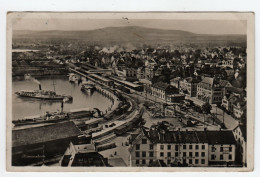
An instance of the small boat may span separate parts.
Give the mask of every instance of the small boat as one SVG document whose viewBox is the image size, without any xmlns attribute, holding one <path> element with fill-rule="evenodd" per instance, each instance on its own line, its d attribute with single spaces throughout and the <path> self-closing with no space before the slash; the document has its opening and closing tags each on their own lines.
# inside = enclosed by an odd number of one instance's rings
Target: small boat
<svg viewBox="0 0 260 177">
<path fill-rule="evenodd" d="M 69 73 L 69 81 L 73 83 L 78 83 L 79 78 L 76 74 L 72 73 Z"/>
<path fill-rule="evenodd" d="M 30 74 L 24 74 L 24 79 L 27 80 L 31 80 L 32 78 Z"/>
<path fill-rule="evenodd" d="M 95 85 L 93 83 L 89 82 L 85 83 L 83 83 L 81 87 L 81 90 L 84 92 L 92 93 L 95 89 Z"/>
</svg>

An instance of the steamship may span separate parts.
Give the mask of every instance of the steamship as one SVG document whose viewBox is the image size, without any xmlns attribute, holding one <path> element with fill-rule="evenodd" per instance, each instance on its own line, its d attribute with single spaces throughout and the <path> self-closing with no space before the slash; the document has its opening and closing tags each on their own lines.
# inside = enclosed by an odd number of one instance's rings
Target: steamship
<svg viewBox="0 0 260 177">
<path fill-rule="evenodd" d="M 22 90 L 18 92 L 15 92 L 15 94 L 21 97 L 26 97 L 38 99 L 48 100 L 63 101 L 67 102 L 68 101 L 72 101 L 73 99 L 73 97 L 68 95 L 59 95 L 54 91 L 50 91 L 42 90 L 41 88 L 41 84 L 39 84 L 39 90 Z"/>
<path fill-rule="evenodd" d="M 62 112 L 44 112 L 46 113 L 42 116 L 25 117 L 24 119 L 14 120 L 11 122 L 15 125 L 13 126 L 31 125 L 34 124 L 51 123 L 55 123 L 63 121 L 69 120 L 68 113 Z"/>
<path fill-rule="evenodd" d="M 64 104 L 61 101 L 61 110 L 56 112 L 45 112 L 44 115 L 40 116 L 39 115 L 37 116 L 26 117 L 23 119 L 13 120 L 12 122 L 14 126 L 32 125 L 35 124 L 52 123 L 56 123 L 66 121 L 81 119 L 86 118 L 92 118 L 97 111 L 100 116 L 100 110 L 96 108 L 92 109 L 94 110 L 86 109 L 82 109 L 72 110 L 68 112 L 64 112 L 63 109 Z"/>
</svg>

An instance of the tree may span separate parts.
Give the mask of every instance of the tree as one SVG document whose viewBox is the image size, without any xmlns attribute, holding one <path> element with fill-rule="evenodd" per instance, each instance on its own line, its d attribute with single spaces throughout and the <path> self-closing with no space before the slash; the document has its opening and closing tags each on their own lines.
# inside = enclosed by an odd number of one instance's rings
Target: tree
<svg viewBox="0 0 260 177">
<path fill-rule="evenodd" d="M 203 113 L 205 113 L 209 114 L 211 112 L 212 106 L 207 102 L 203 104 L 201 108 Z"/>
</svg>

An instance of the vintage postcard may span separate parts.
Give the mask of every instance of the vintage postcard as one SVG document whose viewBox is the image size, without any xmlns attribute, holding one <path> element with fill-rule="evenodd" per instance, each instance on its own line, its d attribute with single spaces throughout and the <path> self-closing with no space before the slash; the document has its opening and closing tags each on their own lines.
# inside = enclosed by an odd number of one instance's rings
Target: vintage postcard
<svg viewBox="0 0 260 177">
<path fill-rule="evenodd" d="M 42 12 L 8 12 L 7 17 L 7 116 L 6 121 L 7 133 L 6 165 L 8 171 L 56 171 L 95 172 L 112 171 L 116 172 L 129 171 L 133 172 L 216 171 L 252 171 L 254 166 L 254 17 L 254 13 L 207 12 L 163 13 L 148 12 L 130 13 Z"/>
</svg>

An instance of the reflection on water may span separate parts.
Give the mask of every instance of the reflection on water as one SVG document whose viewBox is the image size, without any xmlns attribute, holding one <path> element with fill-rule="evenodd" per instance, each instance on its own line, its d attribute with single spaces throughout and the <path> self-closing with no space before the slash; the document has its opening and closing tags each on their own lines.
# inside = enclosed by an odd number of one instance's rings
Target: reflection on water
<svg viewBox="0 0 260 177">
<path fill-rule="evenodd" d="M 73 109 L 88 108 L 98 108 L 102 111 L 105 112 L 106 109 L 112 105 L 111 101 L 102 95 L 96 92 L 90 93 L 83 93 L 80 89 L 81 85 L 70 83 L 66 77 L 60 77 L 55 79 L 47 78 L 36 78 L 41 82 L 42 90 L 54 90 L 53 81 L 54 79 L 56 94 L 64 94 L 73 96 L 73 103 L 64 103 L 64 111 L 69 111 Z M 24 117 L 38 115 L 43 115 L 47 111 L 51 111 L 49 112 L 60 110 L 61 106 L 61 102 L 57 101 L 50 101 L 38 100 L 31 98 L 20 98 L 14 93 L 21 90 L 38 90 L 38 84 L 29 80 L 22 80 L 13 80 L 12 87 L 12 105 L 13 113 L 12 111 L 13 120 L 18 119 L 23 119 Z"/>
</svg>

